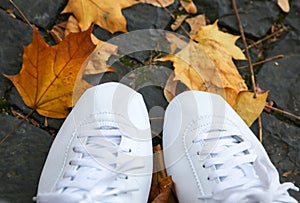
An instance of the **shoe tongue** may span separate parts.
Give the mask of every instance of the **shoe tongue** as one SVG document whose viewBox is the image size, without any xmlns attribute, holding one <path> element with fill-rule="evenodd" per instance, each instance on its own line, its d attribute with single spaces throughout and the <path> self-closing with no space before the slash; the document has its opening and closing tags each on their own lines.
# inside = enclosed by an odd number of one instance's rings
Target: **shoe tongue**
<svg viewBox="0 0 300 203">
<path fill-rule="evenodd" d="M 104 131 L 106 131 L 109 133 L 105 134 L 105 138 L 112 143 L 116 145 L 120 145 L 121 139 L 121 135 L 120 135 L 121 133 L 120 132 L 116 133 L 114 132 L 118 131 L 118 128 L 109 126 L 102 126 L 100 129 Z M 111 132 L 111 133 L 108 132 L 112 131 Z"/>
</svg>

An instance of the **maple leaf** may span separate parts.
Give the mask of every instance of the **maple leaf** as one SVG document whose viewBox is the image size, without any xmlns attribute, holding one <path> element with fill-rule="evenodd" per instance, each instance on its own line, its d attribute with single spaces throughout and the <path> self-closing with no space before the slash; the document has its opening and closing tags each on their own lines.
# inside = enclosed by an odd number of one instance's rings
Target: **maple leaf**
<svg viewBox="0 0 300 203">
<path fill-rule="evenodd" d="M 256 94 L 256 98 L 254 98 L 254 93 L 244 91 L 246 92 L 241 92 L 238 96 L 236 104 L 233 107 L 234 109 L 240 116 L 248 126 L 251 126 L 253 122 L 257 119 L 262 112 L 265 107 L 267 96 L 268 98 L 268 92 L 267 92 L 260 94 Z"/>
<path fill-rule="evenodd" d="M 4 75 L 13 82 L 24 101 L 27 106 L 36 110 L 41 115 L 54 118 L 65 118 L 69 112 L 68 110 L 73 104 L 72 100 L 75 81 L 81 90 L 77 89 L 77 93 L 83 92 L 87 88 L 91 86 L 79 76 L 82 64 L 90 54 L 91 54 L 95 47 L 91 40 L 90 34 L 91 34 L 92 27 L 84 32 L 77 34 L 71 34 L 60 43 L 54 46 L 49 46 L 42 38 L 39 34 L 36 28 L 34 28 L 32 43 L 25 47 L 24 46 L 23 63 L 22 68 L 19 74 L 12 76 Z"/>
<path fill-rule="evenodd" d="M 182 50 L 175 54 L 171 54 L 159 60 L 169 60 L 173 62 L 175 76 L 174 80 L 179 80 L 192 90 L 199 90 L 211 92 L 218 94 L 224 97 L 230 105 L 234 105 L 239 92 L 247 90 L 247 87 L 232 60 L 232 58 L 237 59 L 245 59 L 245 57 L 240 49 L 234 44 L 238 37 L 218 30 L 217 22 L 212 25 L 204 26 L 192 37 L 197 42 L 190 41 Z"/>
<path fill-rule="evenodd" d="M 115 72 L 115 69 L 110 66 L 109 67 L 106 63 L 110 56 L 116 54 L 117 52 L 118 47 L 115 45 L 99 40 L 95 35 L 91 34 L 91 38 L 94 44 L 98 45 L 90 55 L 82 67 L 83 71 L 83 74 L 99 74 L 105 72 Z M 68 20 L 66 25 L 65 34 L 66 36 L 70 34 L 71 33 L 79 33 L 80 29 L 78 21 L 72 16 L 70 16 Z"/>
<path fill-rule="evenodd" d="M 73 13 L 79 22 L 79 26 L 80 26 L 82 30 L 86 30 L 93 23 L 94 23 L 107 30 L 112 33 L 119 31 L 127 32 L 126 24 L 126 20 L 121 11 L 122 9 L 130 7 L 136 4 L 146 2 L 144 3 L 149 3 L 156 6 L 161 6 L 156 0 L 69 0 L 68 4 L 62 12 L 63 13 L 69 13 L 69 12 Z M 172 4 L 175 0 L 162 0 L 161 3 L 164 7 L 165 6 Z"/>
</svg>

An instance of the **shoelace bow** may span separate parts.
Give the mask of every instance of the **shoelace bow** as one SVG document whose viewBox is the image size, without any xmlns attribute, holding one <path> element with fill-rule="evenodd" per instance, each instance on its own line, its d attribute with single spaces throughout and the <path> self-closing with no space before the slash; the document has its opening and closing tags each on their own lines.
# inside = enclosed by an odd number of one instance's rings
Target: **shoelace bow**
<svg viewBox="0 0 300 203">
<path fill-rule="evenodd" d="M 78 138 L 86 138 L 87 141 L 85 146 L 80 145 L 73 148 L 73 152 L 77 154 L 77 158 L 71 160 L 69 164 L 73 166 L 73 170 L 66 171 L 63 178 L 57 185 L 57 192 L 50 195 L 50 198 L 58 202 L 78 202 L 82 203 L 107 202 L 120 202 L 122 198 L 118 195 L 139 190 L 138 185 L 124 174 L 136 169 L 143 168 L 144 164 L 139 161 L 135 160 L 133 156 L 122 156 L 123 153 L 127 154 L 131 152 L 131 150 L 122 148 L 118 145 L 122 138 L 120 131 L 116 128 L 112 127 L 105 127 L 105 128 L 89 130 L 81 130 L 78 134 Z"/>
<path fill-rule="evenodd" d="M 294 198 L 290 197 L 287 191 L 288 189 L 299 190 L 293 183 L 286 183 L 280 184 L 277 170 L 267 164 L 264 164 L 262 159 L 255 154 L 249 153 L 251 147 L 251 143 L 247 141 L 241 141 L 237 132 L 233 131 L 213 131 L 197 136 L 193 142 L 214 142 L 216 145 L 213 151 L 209 153 L 210 158 L 206 160 L 203 166 L 205 168 L 213 168 L 210 173 L 208 179 L 212 181 L 219 178 L 219 182 L 215 188 L 212 196 L 206 197 L 199 197 L 199 199 L 203 199 L 210 198 L 221 201 L 225 203 L 240 202 L 259 202 L 263 203 L 280 202 L 292 203 L 297 202 Z"/>
</svg>

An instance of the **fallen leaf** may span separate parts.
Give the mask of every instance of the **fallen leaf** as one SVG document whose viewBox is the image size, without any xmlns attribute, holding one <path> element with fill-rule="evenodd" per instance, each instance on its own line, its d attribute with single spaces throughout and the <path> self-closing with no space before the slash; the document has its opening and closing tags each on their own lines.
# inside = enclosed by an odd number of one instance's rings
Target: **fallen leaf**
<svg viewBox="0 0 300 203">
<path fill-rule="evenodd" d="M 65 37 L 65 31 L 67 24 L 67 22 L 62 22 L 58 24 L 53 26 L 53 28 L 49 31 L 51 32 L 49 32 L 56 42 L 57 43 L 62 42 Z"/>
<path fill-rule="evenodd" d="M 193 2 L 192 0 L 180 0 L 181 7 L 182 6 L 185 10 L 186 12 L 192 14 L 196 14 L 197 12 L 197 8 Z"/>
<path fill-rule="evenodd" d="M 192 90 L 199 90 L 211 92 L 218 94 L 224 97 L 230 105 L 234 106 L 239 92 L 247 90 L 247 87 L 232 60 L 232 58 L 239 59 L 245 59 L 245 57 L 240 49 L 234 44 L 238 37 L 218 30 L 217 22 L 212 25 L 204 26 L 195 34 L 194 39 L 197 42 L 190 41 L 189 44 L 176 54 L 171 54 L 160 59 L 161 61 L 169 60 L 173 62 L 175 76 L 175 80 L 179 80 Z"/>
<path fill-rule="evenodd" d="M 176 16 L 176 19 L 174 23 L 172 23 L 171 28 L 173 31 L 177 30 L 181 25 L 184 20 L 189 16 L 187 15 L 180 15 Z"/>
<path fill-rule="evenodd" d="M 200 31 L 200 28 L 206 25 L 206 22 L 205 15 L 203 14 L 196 16 L 195 17 L 186 19 L 186 22 L 190 25 L 191 29 L 190 34 L 194 35 L 199 29 Z"/>
<path fill-rule="evenodd" d="M 111 55 L 115 55 L 117 52 L 118 47 L 117 46 L 100 40 L 92 34 L 91 33 L 91 38 L 93 42 L 93 43 L 97 45 L 96 49 L 92 52 L 86 61 L 83 65 L 83 74 L 97 74 L 110 71 L 113 72 L 116 70 L 106 64 L 108 60 Z M 80 32 L 80 29 L 78 21 L 72 16 L 70 16 L 67 23 L 65 33 L 66 36 L 71 33 L 76 33 Z"/>
<path fill-rule="evenodd" d="M 289 0 L 278 0 L 277 2 L 278 6 L 282 9 L 282 11 L 286 12 L 286 13 L 290 11 Z"/>
<path fill-rule="evenodd" d="M 288 177 L 291 175 L 292 175 L 293 171 L 291 170 L 289 171 L 287 171 L 282 174 L 282 176 L 287 178 Z"/>
<path fill-rule="evenodd" d="M 152 202 L 153 203 L 168 203 L 168 201 L 171 191 L 173 184 L 173 182 L 171 176 L 167 176 L 159 180 L 159 193 L 156 197 Z"/>
<path fill-rule="evenodd" d="M 81 30 L 85 30 L 89 28 L 92 23 L 94 23 L 107 30 L 112 33 L 114 33 L 118 31 L 127 32 L 126 24 L 126 20 L 122 13 L 121 9 L 127 8 L 139 3 L 143 3 L 143 2 L 152 4 L 156 6 L 161 6 L 156 0 L 87 0 L 83 1 L 75 0 L 69 0 L 67 4 L 62 13 L 73 13 L 78 21 L 80 26 Z M 175 0 L 160 0 L 163 6 L 171 5 Z"/>
<path fill-rule="evenodd" d="M 150 4 L 154 6 L 161 7 L 166 7 L 174 3 L 174 0 L 138 0 L 139 2 L 144 3 Z"/>
<path fill-rule="evenodd" d="M 171 190 L 173 186 L 173 182 L 171 177 L 167 175 L 164 163 L 163 154 L 161 146 L 159 144 L 153 147 L 154 154 L 153 159 L 154 159 L 153 166 L 153 170 L 155 171 L 152 175 L 152 180 L 150 193 L 148 202 L 157 203 L 176 203 L 176 197 L 175 197 L 171 194 Z"/>
<path fill-rule="evenodd" d="M 267 92 L 260 94 L 256 94 L 256 98 L 254 98 L 254 93 L 245 91 L 246 92 L 240 92 L 238 96 L 236 104 L 233 108 L 240 116 L 245 122 L 248 126 L 251 126 L 253 122 L 257 119 L 263 110 L 265 106 L 267 97 L 268 97 L 268 92 Z"/>
<path fill-rule="evenodd" d="M 54 46 L 49 46 L 39 34 L 36 28 L 34 28 L 32 43 L 24 48 L 23 61 L 22 69 L 19 74 L 12 76 L 4 75 L 13 82 L 24 101 L 27 106 L 36 110 L 40 114 L 47 117 L 58 118 L 65 118 L 69 113 L 68 108 L 72 107 L 74 103 L 72 101 L 75 82 L 81 89 L 76 92 L 82 92 L 87 88 L 91 86 L 80 77 L 80 70 L 83 63 L 90 54 L 91 54 L 95 47 L 90 38 L 92 27 L 86 31 L 76 34 L 71 34 L 65 38 L 62 42 Z"/>
<path fill-rule="evenodd" d="M 170 102 L 176 95 L 176 89 L 178 82 L 178 80 L 175 80 L 175 76 L 174 72 L 173 72 L 168 79 L 165 86 L 164 90 L 164 94 L 167 101 Z"/>
</svg>

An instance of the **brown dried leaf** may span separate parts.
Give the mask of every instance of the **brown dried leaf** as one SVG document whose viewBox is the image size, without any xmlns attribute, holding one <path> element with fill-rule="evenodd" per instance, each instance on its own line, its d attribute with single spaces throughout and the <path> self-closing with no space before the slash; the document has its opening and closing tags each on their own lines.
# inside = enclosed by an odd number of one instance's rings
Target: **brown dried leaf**
<svg viewBox="0 0 300 203">
<path fill-rule="evenodd" d="M 175 22 L 171 25 L 171 29 L 174 31 L 178 29 L 182 23 L 188 16 L 189 15 L 178 15 L 180 16 L 176 16 L 176 18 Z"/>
<path fill-rule="evenodd" d="M 159 193 L 156 197 L 152 202 L 153 203 L 168 203 L 168 201 L 171 191 L 172 185 L 173 187 L 173 182 L 171 176 L 167 176 L 159 180 L 158 184 L 159 186 Z"/>
<path fill-rule="evenodd" d="M 282 11 L 286 12 L 286 13 L 290 11 L 290 9 L 289 0 L 278 0 L 277 2 L 278 6 L 282 9 Z"/>
<path fill-rule="evenodd" d="M 192 0 L 189 1 L 185 0 L 180 0 L 181 7 L 182 6 L 185 10 L 186 12 L 192 14 L 196 14 L 197 12 L 197 8 L 193 2 Z"/>
<path fill-rule="evenodd" d="M 206 22 L 205 15 L 203 14 L 196 16 L 195 17 L 186 19 L 186 22 L 190 25 L 191 29 L 190 34 L 194 35 L 199 29 L 200 31 L 200 28 L 206 25 Z"/>
<path fill-rule="evenodd" d="M 166 83 L 166 85 L 164 89 L 164 94 L 167 101 L 169 102 L 174 98 L 176 94 L 176 90 L 178 82 L 178 80 L 175 80 L 175 76 L 174 72 L 173 72 L 168 79 Z"/>
</svg>

